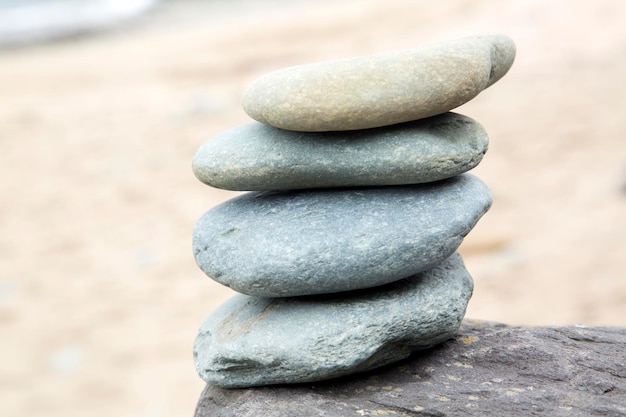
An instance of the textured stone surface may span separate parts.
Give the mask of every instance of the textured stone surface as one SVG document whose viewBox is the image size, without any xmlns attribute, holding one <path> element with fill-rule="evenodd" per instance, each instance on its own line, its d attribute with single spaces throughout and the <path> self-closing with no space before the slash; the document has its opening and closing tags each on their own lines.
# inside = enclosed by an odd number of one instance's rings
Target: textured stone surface
<svg viewBox="0 0 626 417">
<path fill-rule="evenodd" d="M 384 128 L 341 132 L 306 133 L 283 130 L 255 122 L 233 128 L 206 142 L 196 153 L 193 160 L 193 170 L 198 179 L 211 186 L 233 190 L 273 190 L 330 187 L 390 185 L 423 183 L 444 179 L 468 171 L 478 164 L 487 150 L 488 137 L 481 125 L 468 117 L 452 113 L 448 113 L 414 122 L 400 124 Z"/>
<path fill-rule="evenodd" d="M 428 351 L 414 354 L 407 361 L 368 373 L 323 383 L 227 390 L 208 385 L 202 394 L 196 410 L 196 417 L 258 416 L 279 417 L 305 416 L 345 417 L 390 416 L 421 417 L 496 416 L 500 417 L 540 415 L 560 417 L 626 416 L 626 328 L 576 327 L 511 327 L 481 322 L 465 322 L 456 337 Z"/>
<path fill-rule="evenodd" d="M 260 296 L 289 296 L 337 292 L 380 285 L 413 275 L 437 264 L 452 254 L 478 220 L 491 205 L 490 191 L 479 179 L 467 173 L 446 180 L 422 185 L 267 192 L 250 192 L 232 199 L 208 211 L 196 224 L 193 234 L 193 249 L 197 264 L 209 277 L 244 294 Z"/>
<path fill-rule="evenodd" d="M 316 381 L 368 370 L 406 358 L 412 351 L 425 349 L 450 338 L 461 324 L 473 287 L 472 280 L 463 265 L 460 255 L 454 254 L 439 265 L 426 272 L 387 285 L 365 290 L 330 295 L 284 298 L 265 298 L 235 295 L 210 315 L 202 325 L 194 346 L 195 366 L 203 380 L 225 387 L 235 387 Z"/>
<path fill-rule="evenodd" d="M 255 120 L 285 129 L 300 131 L 327 131 L 371 128 L 415 120 L 446 112 L 470 100 L 503 76 L 512 65 L 515 54 L 515 44 L 506 35 L 494 34 L 470 37 L 392 53 L 315 63 L 287 68 L 270 73 L 251 83 L 245 92 L 243 103 L 245 111 Z"/>
</svg>

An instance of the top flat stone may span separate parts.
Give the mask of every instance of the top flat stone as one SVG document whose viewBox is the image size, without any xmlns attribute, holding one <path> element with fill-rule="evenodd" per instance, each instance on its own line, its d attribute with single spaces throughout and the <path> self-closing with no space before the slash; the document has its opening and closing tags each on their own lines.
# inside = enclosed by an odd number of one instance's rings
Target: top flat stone
<svg viewBox="0 0 626 417">
<path fill-rule="evenodd" d="M 469 37 L 435 44 L 420 48 L 362 57 L 322 62 L 286 68 L 265 75 L 250 84 L 244 93 L 243 108 L 255 120 L 277 127 L 289 130 L 313 132 L 373 128 L 421 119 L 446 112 L 467 102 L 501 78 L 511 68 L 515 55 L 515 45 L 509 37 L 501 34 L 492 34 Z"/>
</svg>

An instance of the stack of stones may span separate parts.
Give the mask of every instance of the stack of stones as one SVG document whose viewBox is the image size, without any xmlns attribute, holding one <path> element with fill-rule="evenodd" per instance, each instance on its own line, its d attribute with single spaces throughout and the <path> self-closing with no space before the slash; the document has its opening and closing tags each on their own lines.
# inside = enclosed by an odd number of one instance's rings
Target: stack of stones
<svg viewBox="0 0 626 417">
<path fill-rule="evenodd" d="M 193 169 L 197 178 L 208 185 L 229 190 L 248 191 L 209 210 L 195 225 L 192 248 L 198 265 L 209 277 L 239 292 L 205 318 L 194 344 L 195 366 L 203 380 L 222 387 L 245 387 L 271 384 L 313 382 L 370 370 L 408 357 L 412 352 L 426 349 L 452 337 L 460 326 L 474 285 L 456 249 L 491 204 L 491 193 L 479 179 L 465 172 L 478 165 L 487 149 L 488 139 L 482 126 L 465 116 L 448 111 L 470 100 L 503 76 L 514 62 L 515 46 L 507 36 L 495 34 L 471 37 L 400 52 L 297 66 L 271 73 L 253 82 L 245 92 L 244 109 L 256 121 L 231 129 L 204 143 L 194 156 Z"/>
</svg>

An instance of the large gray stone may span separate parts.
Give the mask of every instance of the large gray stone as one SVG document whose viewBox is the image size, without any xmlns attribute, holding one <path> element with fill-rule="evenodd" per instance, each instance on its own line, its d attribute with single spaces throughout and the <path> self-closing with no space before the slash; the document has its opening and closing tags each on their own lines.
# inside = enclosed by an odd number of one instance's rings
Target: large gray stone
<svg viewBox="0 0 626 417">
<path fill-rule="evenodd" d="M 463 265 L 460 255 L 455 254 L 435 268 L 414 276 L 385 286 L 342 294 L 270 299 L 236 295 L 211 314 L 202 325 L 194 346 L 195 363 L 200 376 L 208 382 L 225 387 L 242 387 L 272 384 L 317 381 L 376 368 L 405 358 L 413 351 L 429 348 L 451 337 L 460 325 L 472 292 L 472 280 Z"/>
<path fill-rule="evenodd" d="M 244 94 L 243 107 L 253 119 L 281 128 L 299 131 L 324 131 L 361 129 L 389 125 L 423 118 L 446 112 L 470 100 L 502 77 L 512 65 L 515 55 L 515 45 L 509 37 L 499 34 L 469 37 L 408 50 L 376 55 L 301 65 L 272 72 L 251 83 Z"/>
<path fill-rule="evenodd" d="M 356 417 L 391 416 L 399 417 L 524 416 L 578 417 L 600 416 L 626 417 L 626 328 L 580 327 L 513 327 L 481 322 L 465 322 L 455 338 L 425 352 L 419 352 L 401 363 L 368 373 L 322 383 L 243 389 L 221 389 L 209 384 L 202 394 L 196 410 L 196 417 L 286 417 L 301 416 Z"/>
<path fill-rule="evenodd" d="M 333 187 L 411 184 L 436 181 L 466 172 L 478 164 L 487 150 L 488 140 L 486 132 L 478 123 L 467 117 L 452 112 L 415 122 L 400 124 L 384 128 L 341 132 L 308 133 L 283 130 L 255 122 L 233 128 L 208 141 L 199 148 L 193 159 L 193 170 L 198 179 L 211 186 L 233 190 L 270 190 Z"/>
<path fill-rule="evenodd" d="M 290 296 L 338 292 L 381 285 L 416 274 L 437 264 L 452 254 L 479 219 L 491 205 L 490 190 L 478 179 L 468 173 L 442 181 L 420 185 L 264 192 L 250 192 L 227 201 L 208 211 L 196 224 L 193 234 L 193 250 L 197 264 L 209 277 L 244 294 L 271 297 Z"/>
</svg>

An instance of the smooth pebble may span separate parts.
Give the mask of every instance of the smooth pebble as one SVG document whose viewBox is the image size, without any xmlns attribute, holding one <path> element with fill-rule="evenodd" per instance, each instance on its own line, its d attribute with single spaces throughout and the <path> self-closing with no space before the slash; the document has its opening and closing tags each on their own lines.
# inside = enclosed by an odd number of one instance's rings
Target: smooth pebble
<svg viewBox="0 0 626 417">
<path fill-rule="evenodd" d="M 445 114 L 417 121 L 382 128 L 351 131 L 314 133 L 289 131 L 254 122 L 234 127 L 207 141 L 197 151 L 193 159 L 193 172 L 199 180 L 213 187 L 237 191 L 296 189 L 330 187 L 397 185 L 430 182 L 451 177 L 472 169 L 480 162 L 488 147 L 488 137 L 482 126 L 468 117 L 453 113 Z"/>
<path fill-rule="evenodd" d="M 243 294 L 268 297 L 280 297 L 339 292 L 381 285 L 401 279 L 431 268 L 452 254 L 479 219 L 491 206 L 491 194 L 483 182 L 469 173 L 445 180 L 421 185 L 262 192 L 250 192 L 227 201 L 206 212 L 197 223 L 193 233 L 193 250 L 197 264 L 209 277 Z"/>
<path fill-rule="evenodd" d="M 195 366 L 202 379 L 215 385 L 231 388 L 273 384 L 318 381 L 373 369 L 408 357 L 411 352 L 429 348 L 452 337 L 460 325 L 473 290 L 473 282 L 457 253 L 430 270 L 385 286 L 354 292 L 331 295 L 273 299 L 235 295 L 215 310 L 203 323 L 195 340 L 194 351 Z"/>
<path fill-rule="evenodd" d="M 284 129 L 299 131 L 328 131 L 372 128 L 421 119 L 446 112 L 467 102 L 501 78 L 511 68 L 515 55 L 515 44 L 508 36 L 501 34 L 489 34 L 469 37 L 391 53 L 306 64 L 278 70 L 265 75 L 252 82 L 244 93 L 243 106 L 248 115 L 260 122 Z"/>
</svg>

